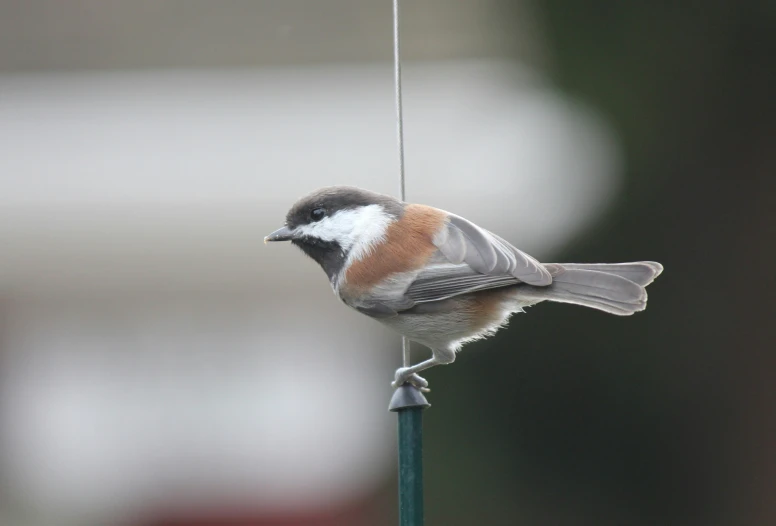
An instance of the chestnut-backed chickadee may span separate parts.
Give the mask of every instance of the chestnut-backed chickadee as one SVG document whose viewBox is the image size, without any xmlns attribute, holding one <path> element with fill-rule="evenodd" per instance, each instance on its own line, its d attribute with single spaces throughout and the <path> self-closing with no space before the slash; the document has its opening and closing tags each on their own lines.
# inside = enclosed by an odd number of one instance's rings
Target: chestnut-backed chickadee
<svg viewBox="0 0 776 526">
<path fill-rule="evenodd" d="M 546 300 L 581 305 L 624 317 L 645 309 L 647 300 L 646 287 L 663 271 L 663 266 L 655 262 L 639 262 L 612 264 L 543 264 L 496 235 L 459 216 L 425 205 L 405 203 L 392 197 L 353 187 L 336 186 L 319 189 L 296 202 L 287 214 L 285 225 L 266 237 L 265 241 L 290 241 L 318 263 L 326 273 L 336 294 L 344 303 L 362 313 L 376 319 L 410 339 L 431 348 L 432 357 L 415 365 L 397 369 L 392 386 L 397 387 L 407 382 L 424 389 L 428 383 L 416 374 L 435 365 L 452 363 L 463 344 L 490 336 L 506 324 L 510 316 L 526 307 Z"/>
</svg>

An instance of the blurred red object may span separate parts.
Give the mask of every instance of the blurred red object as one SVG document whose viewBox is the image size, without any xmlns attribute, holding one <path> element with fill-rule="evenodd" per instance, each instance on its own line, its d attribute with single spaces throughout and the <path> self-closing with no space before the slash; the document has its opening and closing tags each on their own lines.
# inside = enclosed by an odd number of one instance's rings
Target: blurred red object
<svg viewBox="0 0 776 526">
<path fill-rule="evenodd" d="M 148 521 L 137 523 L 133 526 L 358 526 L 373 525 L 378 522 L 373 519 L 379 512 L 372 503 L 359 502 L 345 507 L 334 508 L 316 513 L 304 513 L 296 515 L 292 512 L 282 515 L 267 516 L 264 512 L 250 512 L 238 513 L 234 512 L 187 514 L 166 514 Z"/>
</svg>

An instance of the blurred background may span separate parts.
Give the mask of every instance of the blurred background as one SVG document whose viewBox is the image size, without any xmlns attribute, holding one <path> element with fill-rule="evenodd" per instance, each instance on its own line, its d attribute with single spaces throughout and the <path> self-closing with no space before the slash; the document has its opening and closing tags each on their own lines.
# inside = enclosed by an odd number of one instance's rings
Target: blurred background
<svg viewBox="0 0 776 526">
<path fill-rule="evenodd" d="M 279 226 L 294 199 L 322 185 L 353 184 L 388 193 L 398 192 L 393 90 L 391 2 L 343 0 L 205 1 L 2 0 L 0 4 L 0 522 L 3 526 L 384 525 L 396 524 L 395 415 L 386 412 L 394 368 L 400 364 L 400 338 L 336 302 L 321 270 L 291 246 L 262 246 L 262 237 Z M 540 305 L 516 317 L 497 337 L 467 346 L 454 365 L 429 371 L 431 409 L 425 413 L 427 524 L 763 525 L 776 523 L 776 357 L 769 313 L 776 289 L 772 268 L 776 235 L 775 3 L 766 1 L 652 2 L 533 0 L 406 0 L 402 8 L 407 199 L 448 209 L 496 232 L 541 260 L 591 262 L 659 260 L 667 270 L 651 287 L 648 311 L 626 319 L 565 305 Z"/>
</svg>

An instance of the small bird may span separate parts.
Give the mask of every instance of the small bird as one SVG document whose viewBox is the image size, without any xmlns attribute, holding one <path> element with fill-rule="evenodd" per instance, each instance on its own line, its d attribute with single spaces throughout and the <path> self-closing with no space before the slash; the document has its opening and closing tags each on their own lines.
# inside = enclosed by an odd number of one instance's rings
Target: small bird
<svg viewBox="0 0 776 526">
<path fill-rule="evenodd" d="M 284 226 L 265 237 L 264 242 L 290 241 L 321 266 L 328 277 L 335 294 L 348 306 L 379 321 L 402 335 L 431 349 L 432 358 L 396 371 L 392 386 L 396 388 L 406 383 L 427 391 L 428 382 L 417 373 L 437 365 L 452 363 L 461 347 L 466 343 L 491 336 L 507 323 L 512 314 L 543 301 L 571 303 L 622 316 L 645 310 L 647 299 L 646 287 L 663 271 L 662 264 L 650 261 L 612 264 L 541 263 L 498 236 L 457 215 L 430 206 L 403 202 L 393 197 L 349 186 L 332 186 L 317 190 L 297 201 L 288 212 Z"/>
</svg>

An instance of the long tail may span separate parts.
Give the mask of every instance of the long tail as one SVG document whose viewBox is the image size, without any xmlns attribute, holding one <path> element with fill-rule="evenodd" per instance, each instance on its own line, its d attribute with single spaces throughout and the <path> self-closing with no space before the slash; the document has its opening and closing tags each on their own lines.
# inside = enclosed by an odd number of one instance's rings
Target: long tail
<svg viewBox="0 0 776 526">
<path fill-rule="evenodd" d="M 664 271 L 662 265 L 656 262 L 633 262 L 616 264 L 582 264 L 570 263 L 545 265 L 553 275 L 552 285 L 545 287 L 530 287 L 523 291 L 523 295 L 540 301 L 546 300 L 580 305 L 604 311 L 612 314 L 625 316 L 646 309 L 647 293 L 645 288 Z"/>
</svg>

